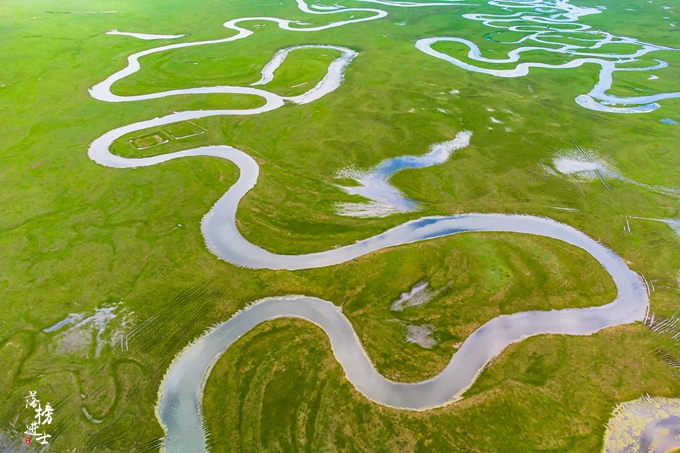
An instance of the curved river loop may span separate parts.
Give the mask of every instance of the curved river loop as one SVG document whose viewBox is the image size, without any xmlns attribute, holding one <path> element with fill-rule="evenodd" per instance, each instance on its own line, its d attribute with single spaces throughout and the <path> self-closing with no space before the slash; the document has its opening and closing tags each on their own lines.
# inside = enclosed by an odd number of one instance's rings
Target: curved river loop
<svg viewBox="0 0 680 453">
<path fill-rule="evenodd" d="M 282 317 L 302 318 L 321 327 L 329 337 L 334 355 L 357 390 L 376 403 L 408 410 L 425 410 L 455 402 L 472 384 L 486 365 L 509 345 L 538 334 L 589 335 L 604 328 L 643 320 L 649 306 L 648 292 L 641 278 L 614 252 L 570 226 L 545 218 L 524 215 L 478 214 L 426 217 L 408 222 L 357 243 L 322 252 L 298 255 L 280 255 L 265 250 L 243 238 L 236 225 L 236 212 L 240 201 L 257 183 L 259 167 L 252 157 L 230 146 L 208 146 L 144 158 L 126 158 L 110 153 L 112 142 L 126 134 L 177 122 L 222 115 L 257 115 L 291 104 L 308 104 L 332 92 L 342 85 L 345 71 L 358 53 L 342 46 L 316 45 L 296 46 L 280 50 L 262 70 L 262 78 L 250 86 L 218 86 L 173 90 L 134 96 L 117 96 L 110 91 L 114 83 L 141 70 L 141 57 L 175 49 L 229 42 L 249 37 L 253 32 L 237 24 L 249 21 L 272 21 L 281 29 L 296 32 L 312 32 L 386 17 L 388 13 L 381 9 L 312 5 L 297 0 L 298 7 L 307 14 L 326 15 L 345 12 L 371 13 L 367 16 L 311 27 L 295 21 L 269 17 L 254 17 L 229 20 L 223 26 L 237 33 L 229 38 L 165 45 L 129 55 L 127 66 L 89 90 L 93 98 L 107 102 L 134 102 L 178 95 L 220 93 L 260 96 L 266 103 L 259 108 L 183 111 L 115 128 L 92 142 L 87 155 L 99 165 L 116 168 L 146 167 L 185 157 L 210 156 L 227 160 L 239 167 L 240 177 L 206 214 L 201 227 L 208 248 L 221 259 L 238 266 L 256 269 L 306 269 L 337 265 L 378 250 L 460 233 L 505 232 L 542 236 L 569 243 L 590 253 L 612 277 L 617 289 L 617 298 L 607 305 L 591 308 L 525 312 L 495 317 L 470 335 L 439 376 L 417 383 L 401 383 L 388 380 L 376 371 L 351 325 L 339 307 L 328 301 L 297 295 L 259 300 L 205 333 L 175 357 L 160 386 L 156 413 L 165 431 L 164 448 L 171 452 L 205 451 L 207 447 L 202 414 L 203 391 L 212 367 L 231 345 L 259 323 Z M 680 96 L 679 92 L 632 98 L 621 98 L 607 95 L 614 71 L 631 70 L 617 66 L 654 51 L 670 49 L 591 30 L 577 22 L 580 16 L 602 12 L 596 9 L 576 7 L 563 0 L 551 1 L 489 1 L 507 11 L 521 10 L 509 15 L 464 15 L 469 19 L 483 21 L 487 26 L 521 32 L 532 31 L 514 44 L 530 41 L 550 47 L 522 47 L 509 52 L 507 60 L 485 59 L 474 43 L 454 36 L 422 39 L 415 44 L 419 50 L 465 69 L 502 77 L 518 77 L 526 74 L 531 67 L 573 68 L 589 62 L 602 66 L 598 83 L 589 94 L 577 97 L 577 102 L 587 108 L 609 112 L 646 112 L 659 107 L 658 100 Z M 325 48 L 339 52 L 322 81 L 301 96 L 284 97 L 256 87 L 267 85 L 290 53 L 308 48 Z M 514 69 L 482 69 L 431 48 L 440 41 L 454 41 L 470 47 L 469 59 L 487 63 L 515 63 L 523 53 L 538 49 L 579 57 L 566 64 L 519 63 Z M 629 55 L 596 54 L 585 51 L 616 43 L 641 45 L 641 50 Z M 361 0 L 392 7 L 455 6 L 460 2 L 419 3 L 406 1 Z M 557 44 L 549 40 L 578 31 L 581 44 Z M 131 36 L 157 36 L 119 32 Z M 659 60 L 653 68 L 665 67 Z M 180 35 L 156 35 L 167 38 Z"/>
<path fill-rule="evenodd" d="M 590 92 L 576 97 L 576 102 L 583 107 L 597 111 L 615 113 L 647 113 L 659 108 L 658 100 L 680 98 L 680 91 L 650 95 L 621 97 L 606 93 L 612 88 L 614 72 L 627 71 L 652 71 L 667 68 L 669 63 L 655 58 L 655 63 L 644 67 L 633 67 L 625 66 L 641 61 L 640 58 L 657 51 L 680 51 L 680 49 L 646 43 L 630 37 L 616 36 L 577 22 L 582 16 L 602 13 L 600 9 L 570 5 L 567 0 L 548 1 L 540 0 L 519 1 L 499 0 L 488 3 L 508 11 L 519 11 L 508 15 L 474 14 L 463 14 L 464 18 L 481 22 L 485 25 L 498 30 L 487 39 L 496 43 L 513 46 L 525 43 L 532 44 L 516 48 L 508 52 L 508 58 L 485 58 L 477 45 L 466 39 L 455 37 L 439 37 L 419 39 L 415 45 L 420 51 L 469 71 L 507 78 L 526 76 L 531 68 L 543 68 L 562 69 L 575 68 L 589 63 L 601 66 L 598 81 Z M 517 63 L 523 54 L 537 51 L 554 53 L 569 57 L 578 57 L 563 64 L 549 64 L 537 62 L 523 62 L 510 69 L 498 69 L 475 65 L 432 48 L 440 42 L 455 42 L 469 47 L 468 58 L 475 62 L 495 65 Z M 599 51 L 603 46 L 619 45 L 623 48 L 634 46 L 640 48 L 633 53 L 605 53 Z M 514 42 L 496 41 L 491 37 L 502 32 L 518 34 L 521 38 Z"/>
</svg>

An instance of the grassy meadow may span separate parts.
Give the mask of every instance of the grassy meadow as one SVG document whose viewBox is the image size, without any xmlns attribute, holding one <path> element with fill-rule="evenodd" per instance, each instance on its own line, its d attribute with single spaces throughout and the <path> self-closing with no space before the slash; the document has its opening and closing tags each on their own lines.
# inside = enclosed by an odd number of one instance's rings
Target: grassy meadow
<svg viewBox="0 0 680 453">
<path fill-rule="evenodd" d="M 300 12 L 294 1 L 244 0 L 159 1 L 7 0 L 0 4 L 0 188 L 0 451 L 15 451 L 24 439 L 25 397 L 31 389 L 55 407 L 50 452 L 158 451 L 164 433 L 154 414 L 159 384 L 174 355 L 197 336 L 257 298 L 300 293 L 332 301 L 343 308 L 377 369 L 391 380 L 418 381 L 438 374 L 467 335 L 498 314 L 607 304 L 615 298 L 615 286 L 597 262 L 580 249 L 550 239 L 499 233 L 462 234 L 385 250 L 330 268 L 298 271 L 248 270 L 220 261 L 205 248 L 200 219 L 239 177 L 235 165 L 209 157 L 181 159 L 148 168 L 121 170 L 98 166 L 86 156 L 90 142 L 115 127 L 183 110 L 257 107 L 263 99 L 244 95 L 195 95 L 113 104 L 91 99 L 88 89 L 125 66 L 129 54 L 168 43 L 220 39 L 234 34 L 221 23 L 245 16 L 274 16 L 318 25 L 368 14 L 351 12 L 317 17 Z M 569 70 L 532 69 L 527 77 L 501 78 L 469 72 L 416 50 L 416 39 L 452 35 L 470 39 L 496 59 L 506 55 L 507 47 L 483 38 L 495 30 L 460 16 L 465 13 L 503 13 L 485 4 L 409 9 L 342 0 L 341 5 L 388 10 L 387 18 L 314 32 L 283 31 L 262 19 L 242 24 L 255 34 L 234 42 L 169 51 L 143 58 L 141 70 L 112 87 L 119 96 L 215 85 L 246 86 L 258 80 L 262 68 L 280 48 L 303 44 L 345 45 L 358 52 L 339 89 L 308 105 L 289 105 L 261 115 L 213 117 L 130 134 L 113 143 L 113 152 L 130 157 L 153 155 L 201 146 L 227 144 L 252 155 L 261 167 L 258 184 L 240 203 L 237 219 L 241 233 L 253 243 L 281 254 L 307 253 L 349 244 L 421 216 L 474 212 L 521 213 L 549 217 L 575 227 L 614 250 L 653 285 L 650 308 L 659 316 L 672 316 L 680 307 L 680 237 L 665 223 L 645 219 L 679 219 L 679 199 L 616 179 L 586 180 L 545 172 L 555 156 L 580 146 L 607 161 L 621 175 L 644 184 L 680 188 L 680 126 L 661 123 L 665 117 L 680 121 L 680 100 L 663 100 L 660 109 L 646 114 L 624 115 L 591 111 L 576 105 L 574 98 L 593 89 L 600 67 L 592 64 Z M 608 329 L 588 337 L 540 336 L 511 346 L 488 367 L 461 401 L 434 411 L 406 412 L 375 405 L 352 388 L 330 350 L 328 339 L 319 328 L 298 320 L 277 320 L 254 328 L 219 360 L 205 387 L 204 412 L 213 451 L 584 451 L 600 451 L 607 420 L 616 404 L 643 395 L 680 397 L 680 382 L 658 353 L 662 349 L 680 360 L 680 345 L 638 324 Z M 420 211 L 373 220 L 337 216 L 336 203 L 361 200 L 336 188 L 335 171 L 350 165 L 367 170 L 389 156 L 426 153 L 431 144 L 452 139 L 462 130 L 473 131 L 472 142 L 440 166 L 397 173 L 392 184 L 422 204 Z M 678 10 L 661 8 L 666 2 L 597 0 L 607 11 L 580 20 L 596 28 L 669 47 L 679 43 Z M 336 50 L 312 49 L 292 52 L 266 89 L 285 96 L 301 94 L 322 79 Z M 665 51 L 642 58 L 645 65 L 660 57 L 671 65 L 658 71 L 616 73 L 612 93 L 624 96 L 678 90 L 680 53 Z M 391 303 L 422 280 L 442 291 L 426 306 L 390 312 Z M 74 312 L 87 318 L 115 305 L 117 314 L 100 332 L 93 322 L 75 330 L 43 331 Z M 437 345 L 427 350 L 406 341 L 405 323 L 434 325 Z M 108 30 L 187 35 L 179 40 L 146 41 L 103 34 Z M 530 60 L 560 64 L 565 56 L 536 51 Z M 436 49 L 464 59 L 467 49 L 443 42 Z"/>
</svg>

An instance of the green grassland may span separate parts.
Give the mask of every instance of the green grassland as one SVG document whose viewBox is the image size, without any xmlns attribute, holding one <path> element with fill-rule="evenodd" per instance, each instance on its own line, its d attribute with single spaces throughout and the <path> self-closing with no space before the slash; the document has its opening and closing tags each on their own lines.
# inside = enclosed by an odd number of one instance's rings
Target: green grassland
<svg viewBox="0 0 680 453">
<path fill-rule="evenodd" d="M 300 12 L 293 1 L 85 1 L 9 0 L 0 4 L 0 117 L 0 389 L 0 445 L 8 440 L 13 420 L 28 417 L 23 398 L 32 389 L 57 408 L 51 432 L 53 451 L 157 451 L 163 432 L 154 415 L 159 383 L 174 355 L 205 330 L 255 300 L 274 295 L 307 294 L 341 305 L 378 370 L 391 379 L 415 381 L 436 375 L 470 332 L 498 314 L 599 305 L 613 301 L 615 288 L 603 269 L 583 251 L 548 239 L 506 234 L 464 234 L 386 250 L 334 267 L 296 272 L 240 269 L 219 260 L 205 248 L 199 220 L 239 176 L 234 164 L 204 157 L 179 160 L 144 169 L 118 170 L 98 166 L 86 157 L 89 143 L 112 128 L 182 110 L 257 107 L 262 99 L 243 95 L 176 96 L 141 102 L 109 104 L 92 99 L 86 90 L 124 66 L 127 55 L 161 44 L 105 34 L 109 29 L 164 34 L 187 33 L 178 43 L 232 36 L 221 23 L 243 16 L 271 16 L 322 24 L 366 13 L 311 16 Z M 241 231 L 251 242 L 278 253 L 312 252 L 345 245 L 421 216 L 473 212 L 523 213 L 550 217 L 579 229 L 617 252 L 656 286 L 651 295 L 652 311 L 668 317 L 679 308 L 680 239 L 666 224 L 633 218 L 679 218 L 678 200 L 617 180 L 587 181 L 549 175 L 543 169 L 556 154 L 579 145 L 604 157 L 625 177 L 651 185 L 680 187 L 680 127 L 659 123 L 665 117 L 680 121 L 680 100 L 661 101 L 661 109 L 644 115 L 603 114 L 578 107 L 573 97 L 591 91 L 600 68 L 593 65 L 567 70 L 533 69 L 527 77 L 506 79 L 471 73 L 417 51 L 413 45 L 418 38 L 453 35 L 472 40 L 487 54 L 502 58 L 504 46 L 484 39 L 491 29 L 460 14 L 499 11 L 480 5 L 427 8 L 386 7 L 388 18 L 311 33 L 286 32 L 265 21 L 244 24 L 256 33 L 244 40 L 156 54 L 142 59 L 142 70 L 112 87 L 120 95 L 213 85 L 250 85 L 278 49 L 299 44 L 337 44 L 359 51 L 338 90 L 306 106 L 289 105 L 258 116 L 213 117 L 124 136 L 114 144 L 113 152 L 130 157 L 160 154 L 198 146 L 228 144 L 253 156 L 261 167 L 257 186 L 242 201 L 236 218 Z M 207 384 L 204 411 L 213 451 L 597 451 L 614 405 L 643 395 L 680 396 L 680 382 L 656 352 L 662 348 L 680 358 L 679 345 L 639 325 L 616 327 L 589 337 L 540 336 L 512 346 L 488 367 L 461 402 L 434 411 L 410 413 L 373 404 L 352 388 L 332 354 L 323 331 L 303 321 L 277 320 L 250 331 L 217 364 Z M 337 216 L 335 203 L 360 200 L 339 190 L 333 173 L 349 164 L 366 169 L 391 156 L 425 153 L 432 143 L 449 140 L 464 128 L 475 133 L 470 144 L 441 166 L 398 173 L 392 182 L 423 209 L 382 219 L 359 219 Z M 662 16 L 679 17 L 656 2 L 597 0 L 609 9 L 582 21 L 604 30 L 662 45 L 677 45 L 678 35 Z M 60 335 L 41 331 L 72 313 L 86 313 L 120 302 L 131 320 L 127 344 L 111 340 L 97 357 L 95 332 L 74 350 L 64 349 Z M 292 52 L 267 88 L 280 95 L 298 95 L 320 81 L 336 51 L 314 49 Z M 623 95 L 678 89 L 678 53 L 658 52 L 669 64 L 652 83 L 645 73 L 617 73 L 613 93 Z M 426 306 L 390 312 L 390 303 L 421 280 L 443 291 Z M 437 344 L 431 351 L 406 342 L 403 322 L 434 325 Z M 129 141 L 161 132 L 169 142 L 138 150 Z M 204 130 L 202 134 L 177 140 L 168 135 L 168 127 Z M 564 56 L 536 51 L 536 61 L 559 63 Z M 462 47 L 442 43 L 437 49 L 463 58 Z M 89 11 L 118 11 L 110 14 L 76 14 Z M 372 4 L 341 2 L 347 6 L 366 7 Z"/>
<path fill-rule="evenodd" d="M 466 451 L 497 452 L 554 451 L 583 452 L 599 451 L 604 430 L 603 421 L 608 419 L 615 401 L 635 398 L 641 390 L 631 383 L 647 377 L 646 385 L 653 386 L 658 394 L 677 394 L 677 382 L 663 377 L 665 371 L 651 353 L 656 341 L 638 326 L 613 329 L 587 338 L 568 338 L 557 336 L 534 338 L 510 347 L 481 377 L 462 401 L 444 408 L 423 412 L 406 412 L 371 404 L 348 383 L 329 349 L 327 337 L 317 328 L 300 321 L 275 321 L 250 332 L 222 358 L 210 377 L 205 397 L 206 415 L 211 433 L 210 442 L 217 451 Z M 606 354 L 595 352 L 597 348 L 608 350 Z"/>
</svg>

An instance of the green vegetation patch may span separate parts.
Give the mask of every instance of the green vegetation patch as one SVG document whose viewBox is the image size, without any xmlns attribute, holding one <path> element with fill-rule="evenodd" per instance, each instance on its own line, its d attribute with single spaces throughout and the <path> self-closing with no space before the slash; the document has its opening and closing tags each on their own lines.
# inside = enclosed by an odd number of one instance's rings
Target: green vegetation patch
<svg viewBox="0 0 680 453">
<path fill-rule="evenodd" d="M 508 234 L 465 234 L 384 250 L 337 266 L 295 272 L 242 269 L 223 262 L 208 251 L 200 229 L 201 219 L 240 176 L 234 164 L 207 157 L 180 159 L 152 167 L 120 170 L 97 165 L 86 155 L 91 142 L 114 128 L 186 110 L 252 109 L 265 102 L 251 95 L 180 95 L 147 101 L 110 103 L 94 100 L 87 90 L 124 67 L 130 54 L 166 44 L 219 39 L 235 35 L 221 24 L 237 17 L 269 15 L 318 25 L 370 13 L 306 14 L 292 1 L 267 1 L 104 0 L 97 2 L 12 0 L 0 3 L 0 91 L 3 132 L 0 136 L 0 399 L 0 440 L 25 413 L 24 396 L 33 389 L 56 406 L 52 448 L 56 451 L 159 451 L 163 432 L 154 415 L 160 382 L 175 354 L 213 324 L 227 320 L 247 304 L 264 297 L 298 293 L 319 297 L 342 306 L 377 368 L 390 379 L 415 382 L 436 374 L 473 330 L 499 314 L 602 305 L 613 300 L 615 290 L 605 271 L 583 251 L 553 240 Z M 658 110 L 642 115 L 609 114 L 584 109 L 573 100 L 594 87 L 601 68 L 596 64 L 565 70 L 532 68 L 527 77 L 503 78 L 469 72 L 416 50 L 413 44 L 423 37 L 455 35 L 474 41 L 489 58 L 506 57 L 508 45 L 483 39 L 493 30 L 460 14 L 505 14 L 493 6 L 479 4 L 420 8 L 387 7 L 388 17 L 316 32 L 288 32 L 262 19 L 241 24 L 254 34 L 239 41 L 167 51 L 140 59 L 142 70 L 111 88 L 119 96 L 225 85 L 248 86 L 260 79 L 262 67 L 283 47 L 312 44 L 342 45 L 358 52 L 337 91 L 306 105 L 290 104 L 258 116 L 219 116 L 137 132 L 120 138 L 110 151 L 125 157 L 143 157 L 209 145 L 230 145 L 251 155 L 261 165 L 258 183 L 240 203 L 236 219 L 241 233 L 254 244 L 278 253 L 307 253 L 350 244 L 421 216 L 497 212 L 544 216 L 571 225 L 614 251 L 649 282 L 652 312 L 672 317 L 679 301 L 680 238 L 668 224 L 649 219 L 679 219 L 678 197 L 652 190 L 655 185 L 680 189 L 680 128 L 659 122 L 664 118 L 680 119 L 680 100 L 662 100 Z M 680 360 L 677 343 L 637 325 L 608 329 L 588 337 L 540 336 L 510 347 L 491 364 L 459 403 L 433 411 L 410 413 L 374 405 L 351 388 L 320 329 L 300 321 L 280 320 L 253 329 L 218 362 L 207 384 L 204 411 L 213 451 L 599 451 L 605 423 L 616 404 L 643 395 L 678 397 L 679 381 L 667 360 Z M 337 215 L 336 203 L 361 200 L 338 189 L 337 170 L 350 166 L 367 170 L 390 157 L 425 154 L 433 143 L 450 140 L 463 130 L 473 131 L 471 143 L 437 167 L 399 172 L 391 183 L 420 206 L 416 212 L 363 220 Z M 663 17 L 678 15 L 662 8 L 664 2 L 597 0 L 608 10 L 581 19 L 597 29 L 661 45 L 677 46 L 677 33 Z M 292 52 L 265 88 L 285 97 L 299 95 L 320 81 L 338 52 L 315 49 Z M 89 325 L 81 347 L 62 354 L 63 330 L 43 331 L 73 313 L 86 317 L 120 302 L 130 320 L 121 341 L 108 326 L 97 356 L 97 331 Z M 677 89 L 678 52 L 658 52 L 671 66 L 654 72 L 660 79 L 648 80 L 647 72 L 616 72 L 611 93 L 636 95 Z M 599 180 L 559 174 L 553 166 L 554 157 L 580 148 L 611 163 L 618 174 L 651 187 L 607 177 L 608 187 Z M 440 293 L 424 305 L 393 313 L 390 304 L 422 280 Z M 431 350 L 407 342 L 404 324 L 433 324 L 436 344 Z M 186 34 L 185 38 L 155 42 L 104 34 L 113 28 L 132 32 Z M 559 64 L 565 56 L 532 51 L 523 57 Z M 467 61 L 466 45 L 437 48 Z M 505 32 L 488 37 L 500 41 L 514 40 Z M 646 58 L 627 67 L 646 67 L 654 61 Z"/>
<path fill-rule="evenodd" d="M 354 389 L 333 357 L 328 340 L 321 329 L 301 320 L 275 320 L 256 327 L 239 340 L 216 364 L 206 386 L 203 409 L 213 451 L 414 451 L 418 452 L 435 451 L 469 452 L 475 451 L 530 452 L 548 451 L 589 452 L 601 450 L 605 426 L 616 403 L 637 398 L 651 385 L 659 395 L 678 394 L 680 381 L 664 379 L 665 366 L 649 352 L 658 345 L 643 327 L 619 327 L 588 337 L 541 336 L 511 346 L 480 378 L 463 400 L 443 408 L 425 412 L 401 411 L 374 404 Z"/>
<path fill-rule="evenodd" d="M 168 139 L 169 138 L 161 132 L 136 138 L 131 140 L 131 143 L 138 149 L 144 149 L 149 148 L 156 145 L 167 143 Z"/>
<path fill-rule="evenodd" d="M 163 128 L 165 132 L 169 133 L 174 139 L 182 139 L 186 138 L 191 137 L 205 133 L 205 131 L 201 128 L 195 124 L 190 122 L 183 122 L 181 123 L 177 123 L 166 126 Z"/>
</svg>

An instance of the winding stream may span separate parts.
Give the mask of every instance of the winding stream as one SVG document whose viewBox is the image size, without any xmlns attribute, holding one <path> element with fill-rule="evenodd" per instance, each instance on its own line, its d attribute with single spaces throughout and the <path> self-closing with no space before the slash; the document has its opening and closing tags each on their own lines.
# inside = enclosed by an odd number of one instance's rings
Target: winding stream
<svg viewBox="0 0 680 453">
<path fill-rule="evenodd" d="M 253 157 L 230 146 L 208 146 L 144 158 L 127 158 L 112 154 L 110 148 L 114 141 L 126 134 L 177 122 L 221 115 L 255 115 L 278 109 L 287 104 L 306 104 L 336 90 L 342 85 L 345 71 L 358 53 L 342 46 L 315 45 L 297 46 L 280 50 L 262 70 L 260 79 L 249 86 L 219 86 L 182 89 L 130 96 L 117 96 L 110 91 L 114 83 L 141 70 L 140 58 L 155 53 L 192 46 L 216 44 L 246 38 L 254 32 L 237 25 L 245 21 L 272 21 L 284 30 L 304 32 L 316 31 L 385 17 L 387 12 L 371 8 L 316 7 L 312 9 L 301 0 L 297 0 L 298 8 L 309 14 L 333 14 L 341 12 L 360 12 L 372 15 L 309 28 L 300 22 L 268 17 L 241 18 L 225 22 L 224 27 L 237 32 L 234 36 L 217 40 L 171 44 L 135 53 L 129 57 L 127 66 L 93 87 L 89 92 L 96 99 L 108 102 L 133 102 L 179 95 L 226 93 L 260 96 L 265 105 L 249 109 L 224 109 L 176 112 L 168 115 L 115 128 L 93 141 L 87 153 L 92 160 L 107 167 L 130 168 L 150 166 L 184 157 L 210 156 L 228 160 L 239 168 L 240 178 L 217 202 L 204 217 L 201 225 L 207 246 L 217 257 L 238 266 L 259 269 L 306 269 L 337 265 L 383 249 L 460 233 L 503 232 L 542 236 L 569 243 L 590 253 L 611 276 L 617 288 L 617 298 L 605 306 L 542 312 L 526 312 L 495 317 L 470 335 L 442 372 L 434 378 L 418 383 L 401 383 L 388 380 L 376 371 L 361 344 L 351 324 L 338 307 L 331 302 L 305 296 L 269 298 L 258 301 L 212 329 L 188 346 L 174 359 L 160 387 L 157 415 L 166 432 L 164 446 L 169 452 L 206 451 L 206 444 L 202 416 L 203 389 L 212 368 L 221 355 L 238 339 L 258 324 L 275 318 L 290 317 L 305 319 L 321 327 L 330 339 L 332 350 L 351 383 L 365 396 L 376 403 L 411 410 L 424 410 L 454 402 L 471 385 L 486 365 L 509 345 L 534 335 L 545 334 L 589 335 L 604 328 L 642 320 L 649 304 L 646 288 L 640 279 L 617 254 L 572 227 L 549 219 L 525 215 L 475 214 L 427 217 L 407 222 L 373 237 L 336 249 L 300 255 L 281 255 L 267 251 L 243 238 L 236 225 L 236 212 L 240 201 L 257 183 L 259 168 Z M 291 52 L 309 48 L 321 48 L 339 52 L 321 82 L 300 96 L 283 97 L 262 88 L 272 81 L 276 71 Z M 604 98 L 602 93 L 612 84 L 606 72 L 613 68 L 603 55 L 578 59 L 557 67 L 575 67 L 587 62 L 600 64 L 603 69 L 595 96 L 590 92 L 590 98 L 619 103 L 644 104 L 636 107 L 609 107 L 600 103 L 589 107 L 609 111 L 645 111 L 655 107 L 654 101 L 668 95 L 640 99 Z M 397 163 L 417 168 L 446 160 L 453 149 L 467 143 L 456 143 L 420 157 L 408 156 L 391 160 L 375 171 L 378 179 L 386 184 Z M 460 65 L 464 64 L 431 48 L 437 41 L 452 40 L 469 45 L 471 59 L 483 58 L 473 43 L 457 38 L 432 38 L 418 41 L 419 50 Z M 495 75 L 515 77 L 540 64 L 522 63 L 509 72 L 491 72 Z M 384 5 L 406 7 L 457 4 L 400 2 L 363 0 Z M 531 47 L 512 51 L 507 60 L 487 60 L 491 62 L 514 62 Z M 570 10 L 565 20 L 577 19 L 580 13 Z M 574 53 L 573 48 L 564 46 L 554 52 Z M 643 55 L 660 47 L 645 47 L 637 55 Z M 468 64 L 469 71 L 480 69 Z M 468 135 L 458 141 L 470 140 Z"/>
<path fill-rule="evenodd" d="M 606 93 L 612 88 L 614 73 L 618 71 L 652 71 L 668 67 L 668 63 L 657 59 L 654 65 L 643 67 L 628 67 L 624 65 L 637 62 L 649 53 L 663 50 L 676 52 L 680 49 L 645 43 L 634 38 L 617 36 L 600 30 L 592 30 L 590 26 L 577 23 L 581 17 L 601 13 L 600 9 L 575 6 L 564 0 L 559 1 L 529 0 L 521 1 L 500 0 L 488 2 L 507 11 L 521 10 L 515 13 L 503 15 L 481 14 L 463 14 L 464 18 L 483 22 L 486 26 L 526 35 L 514 42 L 496 42 L 500 44 L 513 45 L 530 42 L 535 45 L 519 47 L 509 51 L 507 58 L 489 58 L 483 56 L 479 47 L 471 41 L 456 37 L 436 37 L 420 39 L 416 44 L 416 48 L 428 55 L 448 62 L 468 71 L 503 77 L 519 77 L 528 75 L 530 68 L 544 68 L 561 69 L 576 68 L 586 64 L 595 64 L 601 67 L 597 83 L 589 93 L 577 96 L 575 100 L 580 106 L 597 111 L 615 113 L 647 113 L 659 108 L 658 100 L 680 98 L 680 91 L 643 96 L 617 96 Z M 501 64 L 517 63 L 524 53 L 546 52 L 578 57 L 561 64 L 530 62 L 519 63 L 512 69 L 499 69 L 494 66 Z M 492 64 L 491 68 L 469 63 L 432 47 L 441 42 L 453 42 L 462 44 L 470 48 L 467 57 L 474 62 Z M 632 53 L 602 53 L 595 52 L 606 45 L 636 46 L 640 48 Z M 557 40 L 568 40 L 572 43 L 565 43 Z"/>
<path fill-rule="evenodd" d="M 358 244 L 316 254 L 308 267 L 335 264 L 380 249 L 409 242 L 458 233 L 484 231 L 503 231 L 538 235 L 564 241 L 583 249 L 597 259 L 613 279 L 617 289 L 617 298 L 607 305 L 591 308 L 524 312 L 496 317 L 485 324 L 468 337 L 443 371 L 434 378 L 418 383 L 401 383 L 388 380 L 376 371 L 361 344 L 351 324 L 338 307 L 330 302 L 306 296 L 267 298 L 255 303 L 209 331 L 184 349 L 173 361 L 160 387 L 157 414 L 166 431 L 165 444 L 169 451 L 206 451 L 202 414 L 202 401 L 205 384 L 214 364 L 231 345 L 255 326 L 268 320 L 285 317 L 302 318 L 320 326 L 330 339 L 332 350 L 349 380 L 357 390 L 374 402 L 403 409 L 422 410 L 441 406 L 455 401 L 476 379 L 487 363 L 511 344 L 532 336 L 546 333 L 576 335 L 587 335 L 607 327 L 630 323 L 643 319 L 649 304 L 646 288 L 637 274 L 630 270 L 618 255 L 572 227 L 548 219 L 525 216 L 471 214 L 459 216 L 428 218 L 408 223 Z M 267 252 L 261 258 L 265 263 L 275 257 L 275 265 L 288 259 L 296 264 L 305 260 L 305 255 L 295 256 L 272 255 Z"/>
</svg>

